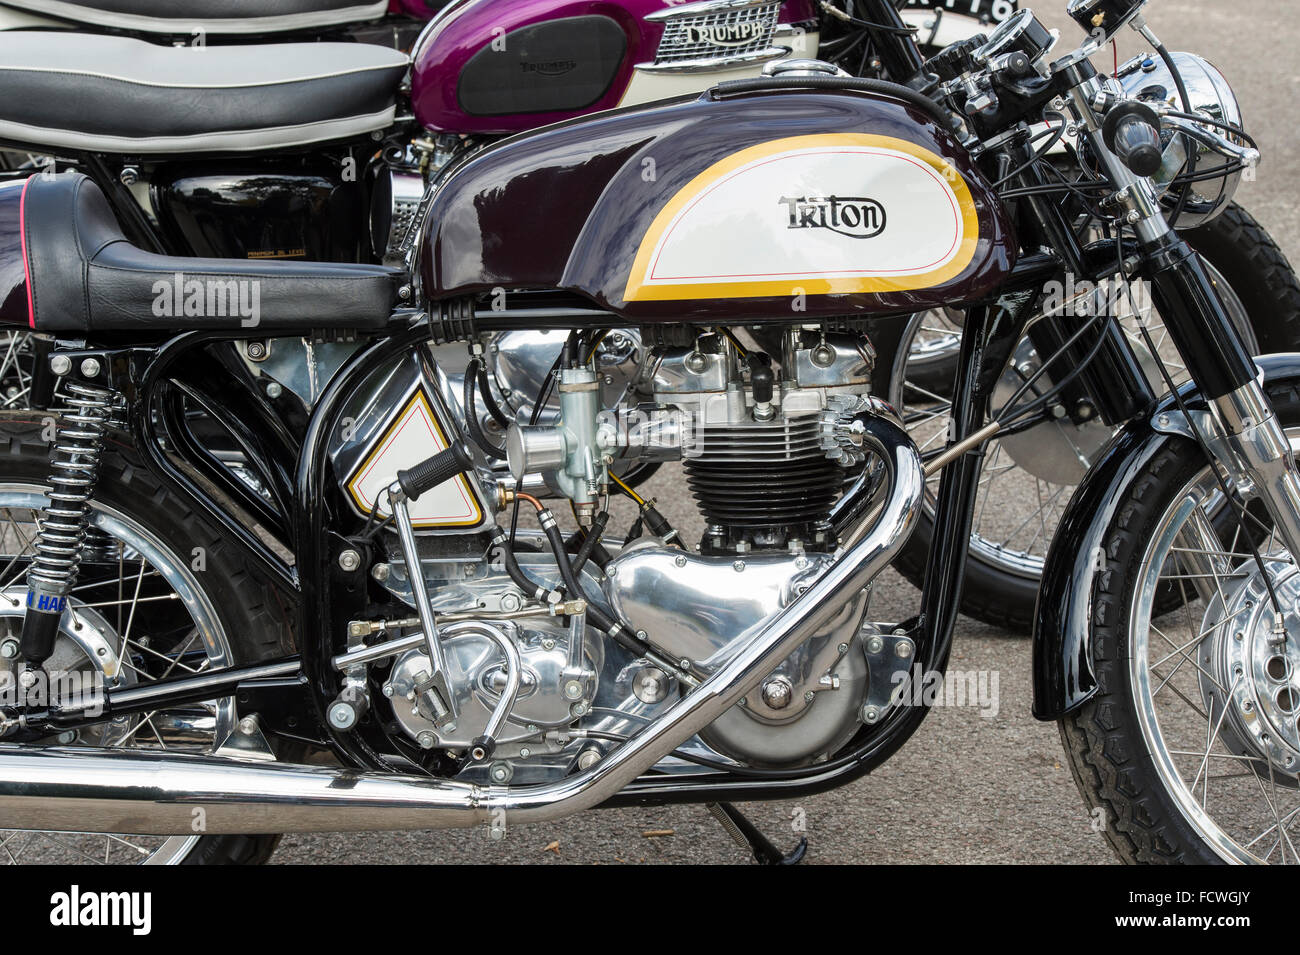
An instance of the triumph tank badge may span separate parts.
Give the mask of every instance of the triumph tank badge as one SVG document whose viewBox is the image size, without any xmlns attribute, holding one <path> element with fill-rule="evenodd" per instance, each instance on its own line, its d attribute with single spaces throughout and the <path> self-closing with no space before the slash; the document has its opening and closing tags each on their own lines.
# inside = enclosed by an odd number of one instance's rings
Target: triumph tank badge
<svg viewBox="0 0 1300 955">
<path fill-rule="evenodd" d="M 768 24 L 756 21 L 729 24 L 689 24 L 684 27 L 686 42 L 692 44 L 704 44 L 721 47 L 731 47 L 744 46 L 762 39 Z"/>
<path fill-rule="evenodd" d="M 886 214 L 883 205 L 876 200 L 865 197 L 842 197 L 833 195 L 825 197 L 783 197 L 777 202 L 787 208 L 789 229 L 825 229 L 854 239 L 868 239 L 880 235 L 886 227 Z"/>
</svg>

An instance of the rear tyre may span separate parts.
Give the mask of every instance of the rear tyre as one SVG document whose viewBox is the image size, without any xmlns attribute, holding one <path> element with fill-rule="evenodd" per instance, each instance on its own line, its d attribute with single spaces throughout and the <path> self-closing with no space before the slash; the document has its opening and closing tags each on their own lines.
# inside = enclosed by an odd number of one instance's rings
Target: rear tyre
<svg viewBox="0 0 1300 955">
<path fill-rule="evenodd" d="M 266 660 L 291 651 L 290 602 L 272 585 L 256 576 L 241 560 L 238 550 L 155 480 L 122 434 L 110 432 L 92 505 L 91 558 L 84 565 L 69 605 L 88 630 L 100 629 L 108 647 L 125 646 L 117 670 L 138 684 L 174 672 L 215 669 Z M 0 831 L 0 864 L 88 862 L 206 865 L 265 863 L 275 849 L 280 836 L 271 834 L 178 837 L 98 836 L 65 833 L 35 834 Z M 25 593 L 24 567 L 14 565 L 14 558 L 30 552 L 30 530 L 47 486 L 49 450 L 42 419 L 29 412 L 0 413 L 0 517 L 9 529 L 0 536 L 0 594 Z M 177 711 L 159 711 L 130 725 L 108 723 L 83 730 L 74 744 L 197 752 L 211 751 L 238 720 L 232 699 Z M 20 612 L 0 619 L 9 632 L 22 621 Z M 67 641 L 62 658 L 79 660 L 75 641 Z"/>
</svg>

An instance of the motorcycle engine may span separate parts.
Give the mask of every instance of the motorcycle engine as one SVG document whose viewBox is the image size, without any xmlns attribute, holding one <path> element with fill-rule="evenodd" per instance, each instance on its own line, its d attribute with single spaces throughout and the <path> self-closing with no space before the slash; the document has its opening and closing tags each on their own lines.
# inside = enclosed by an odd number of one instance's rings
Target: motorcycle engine
<svg viewBox="0 0 1300 955">
<path fill-rule="evenodd" d="M 606 591 L 616 611 L 635 628 L 656 635 L 657 647 L 703 676 L 723 665 L 744 641 L 736 638 L 782 609 L 824 570 L 836 545 L 830 514 L 841 488 L 868 463 L 855 442 L 848 422 L 871 401 L 869 395 L 874 356 L 864 336 L 828 335 L 820 327 L 785 331 L 777 368 L 762 354 L 741 354 L 732 339 L 718 336 L 686 348 L 660 350 L 651 370 L 654 400 L 677 414 L 685 479 L 707 524 L 698 555 L 652 540 L 632 543 L 607 568 Z M 781 664 L 754 694 L 700 734 L 713 749 L 753 766 L 785 766 L 806 762 L 840 748 L 859 727 L 868 681 L 867 659 L 859 643 L 869 592 L 847 599 L 834 620 Z"/>
<path fill-rule="evenodd" d="M 707 525 L 701 552 L 722 554 L 781 549 L 823 548 L 830 544 L 828 515 L 848 475 L 864 461 L 840 428 L 869 392 L 874 361 L 867 339 L 857 336 L 827 336 L 818 329 L 786 331 L 779 370 L 763 353 L 740 354 L 730 340 L 714 336 L 689 348 L 660 351 L 652 368 L 652 386 L 655 403 L 678 414 L 682 439 L 681 456 L 688 483 Z"/>
<path fill-rule="evenodd" d="M 567 369 L 560 377 L 558 414 L 547 424 L 511 426 L 506 445 L 515 477 L 537 474 L 581 508 L 599 502 L 601 469 L 678 459 L 707 528 L 696 551 L 655 535 L 629 542 L 601 569 L 589 562 L 582 570 L 586 595 L 640 634 L 676 671 L 635 656 L 572 617 L 549 616 L 515 585 L 492 555 L 448 557 L 449 539 L 424 541 L 431 551 L 421 570 L 437 612 L 457 719 L 441 725 L 421 695 L 433 667 L 418 644 L 370 673 L 393 711 L 389 726 L 421 747 L 464 753 L 484 731 L 508 681 L 501 640 L 509 640 L 520 658 L 520 683 L 510 717 L 498 734 L 493 762 L 481 768 L 490 783 L 538 781 L 599 759 L 618 738 L 634 733 L 681 695 L 683 673 L 693 682 L 716 672 L 745 644 L 747 635 L 794 600 L 829 567 L 838 546 L 833 510 L 844 485 L 875 466 L 855 438 L 854 423 L 864 414 L 894 414 L 870 395 L 874 355 L 865 337 L 812 326 L 786 329 L 773 359 L 721 333 L 669 344 L 643 329 L 644 356 L 635 382 L 613 407 L 604 407 L 602 378 L 584 368 Z M 763 767 L 802 766 L 837 751 L 887 703 L 887 681 L 875 671 L 864 623 L 870 589 L 848 596 L 833 619 L 774 670 L 758 689 L 688 744 L 701 755 Z M 522 568 L 543 587 L 560 587 L 559 567 L 538 536 L 520 532 L 515 550 Z M 405 604 L 415 606 L 405 567 L 394 559 L 384 585 Z"/>
</svg>

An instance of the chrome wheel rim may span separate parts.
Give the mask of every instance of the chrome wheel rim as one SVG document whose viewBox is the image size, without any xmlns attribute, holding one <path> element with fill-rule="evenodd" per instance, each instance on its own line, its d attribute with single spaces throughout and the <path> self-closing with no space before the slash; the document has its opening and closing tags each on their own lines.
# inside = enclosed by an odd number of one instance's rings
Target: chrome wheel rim
<svg viewBox="0 0 1300 955">
<path fill-rule="evenodd" d="M 199 584 L 191 563 L 176 555 L 151 532 L 122 513 L 92 501 L 90 525 L 101 560 L 84 569 L 69 601 L 67 633 L 78 623 L 114 646 L 121 663 L 114 676 L 99 672 L 107 684 L 147 682 L 170 674 L 213 670 L 233 663 L 228 641 L 215 609 Z M 177 864 L 184 860 L 202 836 L 157 837 L 126 835 L 0 830 L 0 864 L 49 864 L 53 862 L 108 864 Z M 153 711 L 116 729 L 91 728 L 115 747 L 211 752 L 235 725 L 234 701 L 226 699 L 173 711 Z M 21 607 L 15 607 L 15 593 L 24 593 L 24 554 L 29 552 L 36 514 L 45 503 L 44 488 L 7 483 L 0 486 L 0 610 L 0 623 L 21 625 Z M 115 554 L 117 573 L 111 572 Z"/>
<path fill-rule="evenodd" d="M 1265 862 L 1295 864 L 1300 861 L 1300 763 L 1295 754 L 1297 712 L 1291 707 L 1289 748 L 1260 746 L 1240 737 L 1233 727 L 1253 718 L 1244 705 L 1237 713 L 1217 700 L 1245 699 L 1244 690 L 1258 680 L 1270 694 L 1285 685 L 1292 694 L 1300 690 L 1300 672 L 1291 669 L 1271 680 L 1239 668 L 1222 670 L 1215 666 L 1216 649 L 1237 644 L 1253 653 L 1262 637 L 1240 611 L 1252 604 L 1249 587 L 1257 569 L 1238 526 L 1225 545 L 1223 527 L 1236 525 L 1221 519 L 1223 500 L 1208 466 L 1177 492 L 1158 520 L 1142 559 L 1128 621 L 1130 654 L 1128 664 L 1136 715 L 1157 776 L 1197 835 L 1224 861 L 1243 863 Z M 1280 592 L 1293 598 L 1297 585 L 1295 565 L 1274 534 L 1252 519 L 1263 539 L 1259 549 L 1276 581 L 1291 582 Z M 1175 597 L 1176 609 L 1160 612 L 1160 594 Z M 1300 428 L 1287 432 L 1294 452 L 1300 453 Z M 1295 643 L 1300 627 L 1288 621 L 1289 643 Z M 1286 599 L 1288 614 L 1295 615 L 1294 599 Z M 1300 660 L 1300 647 L 1287 653 Z"/>
<path fill-rule="evenodd" d="M 996 438 L 987 443 L 975 506 L 969 547 L 973 557 L 996 569 L 1028 581 L 1041 578 L 1047 550 L 1077 484 L 1045 480 L 1029 472 L 1013 458 L 1002 441 Z M 900 346 L 891 378 L 891 403 L 898 409 L 923 455 L 931 455 L 942 450 L 947 440 L 952 399 L 924 387 L 910 377 L 913 367 L 912 342 L 922 327 L 936 327 L 932 313 L 920 313 L 911 319 Z M 1126 295 L 1119 299 L 1118 320 L 1139 356 L 1149 354 L 1139 326 L 1145 320 L 1154 344 L 1176 384 L 1186 380 L 1187 374 L 1163 324 L 1149 307 L 1135 313 Z M 1227 309 L 1238 329 L 1250 329 L 1246 308 L 1218 270 L 1206 263 L 1211 277 L 1220 291 Z M 927 480 L 926 514 L 934 517 L 940 473 Z M 1135 294 L 1139 303 L 1150 303 L 1150 296 L 1135 284 Z M 1148 377 L 1159 380 L 1153 362 L 1146 361 Z M 1045 424 L 1023 434 L 1033 436 L 1052 424 Z M 1154 388 L 1158 395 L 1166 391 L 1161 380 Z M 1253 333 L 1248 343 L 1254 349 Z"/>
<path fill-rule="evenodd" d="M 923 313 L 908 343 L 908 365 L 910 369 L 917 370 L 924 366 L 933 366 L 954 361 L 959 351 L 962 325 L 962 315 L 957 309 L 938 309 Z"/>
</svg>

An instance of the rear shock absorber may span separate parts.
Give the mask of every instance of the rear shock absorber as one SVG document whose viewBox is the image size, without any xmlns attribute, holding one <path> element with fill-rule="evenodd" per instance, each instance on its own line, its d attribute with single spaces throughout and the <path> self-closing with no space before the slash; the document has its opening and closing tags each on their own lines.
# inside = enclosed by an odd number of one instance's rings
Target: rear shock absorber
<svg viewBox="0 0 1300 955">
<path fill-rule="evenodd" d="M 27 575 L 28 597 L 21 638 L 21 655 L 25 666 L 19 682 L 26 688 L 37 682 L 37 671 L 52 654 L 69 594 L 77 579 L 87 532 L 89 505 L 99 474 L 104 438 L 114 401 L 114 393 L 106 388 L 67 380 L 62 390 L 69 406 L 60 420 L 51 461 L 50 492 L 41 516 L 34 548 L 35 554 Z"/>
</svg>

